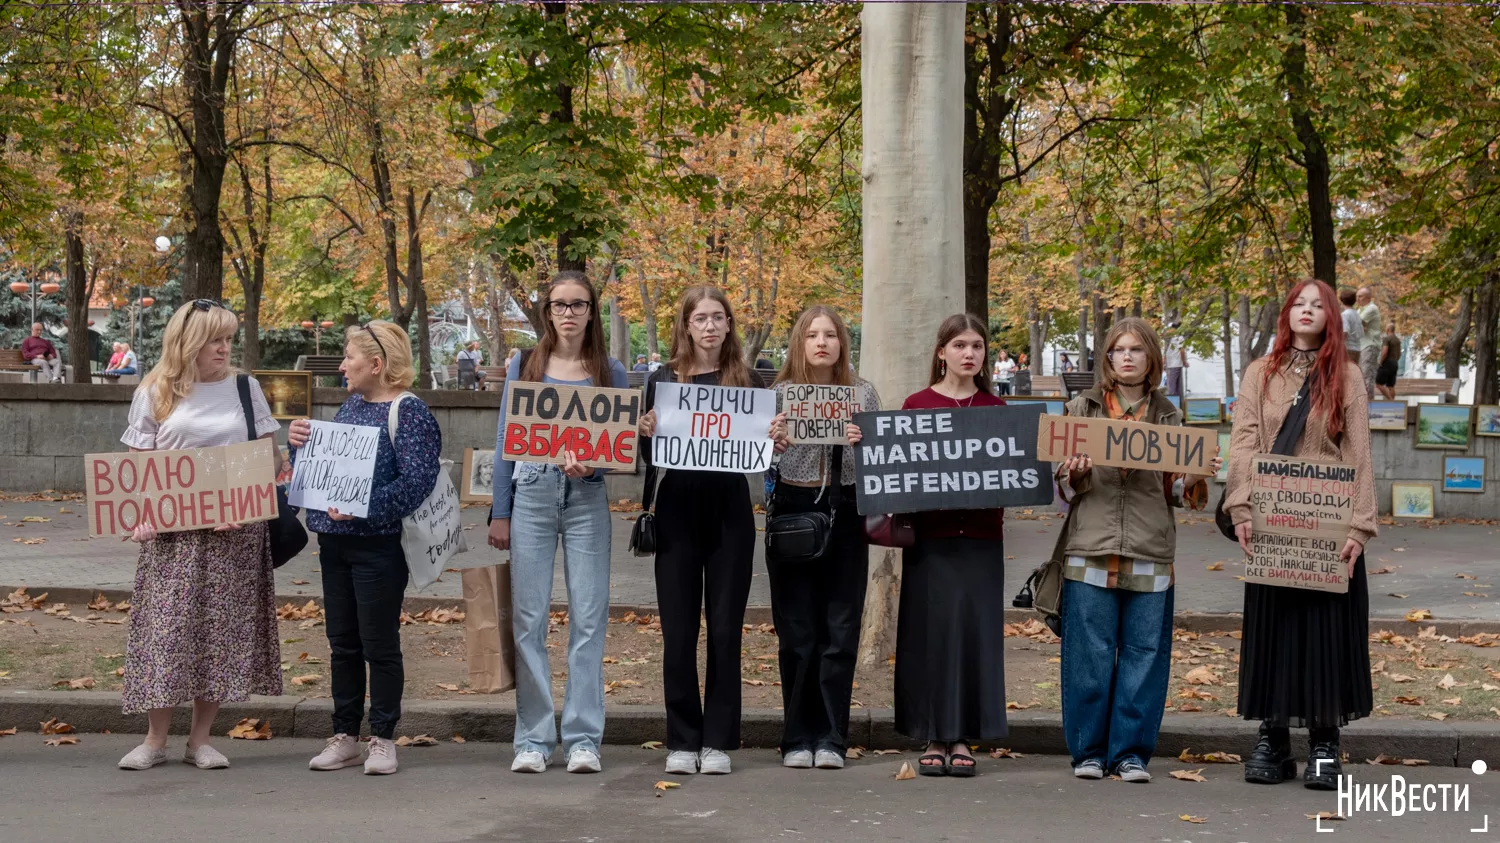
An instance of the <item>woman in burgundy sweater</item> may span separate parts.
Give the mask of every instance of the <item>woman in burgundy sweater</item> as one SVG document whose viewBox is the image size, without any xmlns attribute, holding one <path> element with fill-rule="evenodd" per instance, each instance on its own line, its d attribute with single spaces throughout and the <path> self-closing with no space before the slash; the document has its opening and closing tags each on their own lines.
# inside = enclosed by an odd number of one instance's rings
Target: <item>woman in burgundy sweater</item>
<svg viewBox="0 0 1500 843">
<path fill-rule="evenodd" d="M 1001 738 L 1007 734 L 1003 657 L 1004 653 L 1003 509 L 921 512 L 914 517 L 916 544 L 903 552 L 903 576 L 899 608 L 895 686 L 895 726 L 899 733 L 929 742 L 918 766 L 922 775 L 974 776 L 975 762 L 967 742 Z M 972 315 L 959 313 L 945 320 L 939 330 L 931 365 L 931 386 L 906 398 L 902 409 L 945 409 L 1005 405 L 991 391 L 985 325 Z M 850 443 L 859 441 L 859 430 L 849 426 Z"/>
</svg>

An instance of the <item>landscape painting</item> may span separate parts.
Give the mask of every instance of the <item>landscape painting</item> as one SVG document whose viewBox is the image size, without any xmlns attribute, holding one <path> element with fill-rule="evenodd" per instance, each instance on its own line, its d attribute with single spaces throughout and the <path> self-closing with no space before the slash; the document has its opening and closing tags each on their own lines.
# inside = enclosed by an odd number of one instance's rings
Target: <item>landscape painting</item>
<svg viewBox="0 0 1500 843">
<path fill-rule="evenodd" d="M 1443 492 L 1484 493 L 1485 456 L 1444 456 Z"/>
<path fill-rule="evenodd" d="M 1431 483 L 1419 483 L 1400 482 L 1392 484 L 1392 515 L 1397 518 L 1430 519 L 1434 517 L 1434 491 Z"/>
<path fill-rule="evenodd" d="M 1414 447 L 1432 449 L 1467 449 L 1469 445 L 1473 407 L 1469 405 L 1441 404 L 1418 404 L 1417 409 L 1418 414 L 1415 432 Z"/>
<path fill-rule="evenodd" d="M 1393 430 L 1398 431 L 1405 430 L 1407 426 L 1407 403 L 1399 401 L 1373 401 L 1368 404 L 1370 426 L 1370 430 Z"/>
</svg>

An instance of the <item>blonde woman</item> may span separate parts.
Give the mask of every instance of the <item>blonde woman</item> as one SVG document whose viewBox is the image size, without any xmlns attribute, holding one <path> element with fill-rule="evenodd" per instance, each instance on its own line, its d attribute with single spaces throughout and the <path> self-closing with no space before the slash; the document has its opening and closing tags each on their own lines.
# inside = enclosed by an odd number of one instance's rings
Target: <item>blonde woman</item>
<svg viewBox="0 0 1500 843">
<path fill-rule="evenodd" d="M 332 421 L 381 429 L 367 515 L 361 518 L 334 510 L 307 513 L 307 527 L 317 534 L 329 645 L 334 735 L 309 765 L 312 770 L 335 770 L 363 763 L 366 775 L 386 775 L 398 771 L 393 734 L 400 718 L 404 673 L 399 620 L 409 570 L 401 543 L 402 520 L 418 508 L 436 486 L 442 437 L 435 418 L 423 402 L 411 395 L 393 406 L 415 379 L 410 343 L 406 331 L 385 320 L 348 329 L 342 371 L 351 394 Z M 309 440 L 310 422 L 303 418 L 291 423 L 288 440 L 295 462 L 297 451 Z M 369 722 L 371 738 L 367 755 L 361 752 L 359 737 L 365 715 L 366 664 L 369 670 Z M 385 433 L 394 408 L 398 421 L 394 445 Z"/>
<path fill-rule="evenodd" d="M 193 713 L 184 761 L 205 770 L 229 767 L 228 759 L 208 743 L 212 724 L 221 702 L 247 700 L 250 694 L 279 695 L 282 689 L 274 600 L 274 578 L 267 524 L 259 523 L 159 534 L 150 525 L 138 525 L 129 537 L 141 545 L 130 616 L 122 702 L 124 713 L 149 713 L 147 739 L 118 762 L 123 770 L 145 770 L 169 760 L 166 745 L 173 707 L 192 699 Z M 178 308 L 166 327 L 160 361 L 136 391 L 123 441 L 133 452 L 222 446 L 246 441 L 247 421 L 228 354 L 239 320 L 216 301 L 200 299 Z M 257 437 L 270 438 L 278 428 L 256 380 L 248 379 Z"/>
</svg>

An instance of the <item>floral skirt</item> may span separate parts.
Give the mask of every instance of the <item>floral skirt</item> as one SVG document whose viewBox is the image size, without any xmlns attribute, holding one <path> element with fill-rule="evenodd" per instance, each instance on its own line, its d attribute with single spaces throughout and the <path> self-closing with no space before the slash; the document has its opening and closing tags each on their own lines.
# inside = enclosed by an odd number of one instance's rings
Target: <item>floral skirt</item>
<svg viewBox="0 0 1500 843">
<path fill-rule="evenodd" d="M 170 707 L 195 699 L 216 702 L 246 701 L 251 694 L 280 695 L 282 690 L 272 562 L 266 523 L 253 523 L 235 531 L 218 532 L 202 530 L 162 534 L 141 548 L 130 616 L 122 700 L 125 714 Z"/>
</svg>

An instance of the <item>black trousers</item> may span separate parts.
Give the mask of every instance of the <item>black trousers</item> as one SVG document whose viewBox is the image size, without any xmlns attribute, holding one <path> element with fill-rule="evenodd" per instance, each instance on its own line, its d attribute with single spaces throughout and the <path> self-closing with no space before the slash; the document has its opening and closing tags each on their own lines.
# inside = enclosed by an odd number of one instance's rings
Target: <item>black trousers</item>
<svg viewBox="0 0 1500 843">
<path fill-rule="evenodd" d="M 663 642 L 663 681 L 667 723 L 669 750 L 738 749 L 740 742 L 742 625 L 750 588 L 756 531 L 747 482 L 742 474 L 669 470 L 661 480 L 656 502 L 657 548 L 655 568 L 659 613 Z M 707 618 L 707 662 L 703 696 L 700 702 L 697 666 L 700 610 Z"/>
<path fill-rule="evenodd" d="M 392 739 L 400 717 L 404 675 L 400 636 L 400 612 L 409 574 L 399 535 L 376 536 L 317 535 L 324 595 L 326 632 L 330 647 L 331 686 L 334 705 L 332 720 L 335 733 L 359 735 L 366 692 L 366 664 L 369 668 L 369 719 L 371 736 Z"/>
<path fill-rule="evenodd" d="M 863 532 L 863 520 L 857 511 L 854 486 L 844 487 L 829 547 L 819 559 L 804 561 L 785 561 L 768 552 L 767 561 L 774 623 L 779 640 L 779 661 L 784 713 L 782 751 L 829 749 L 842 755 L 847 748 L 849 715 L 867 581 L 868 545 Z M 779 515 L 813 511 L 829 512 L 828 494 L 819 490 L 779 484 L 774 493 L 772 513 Z"/>
</svg>

